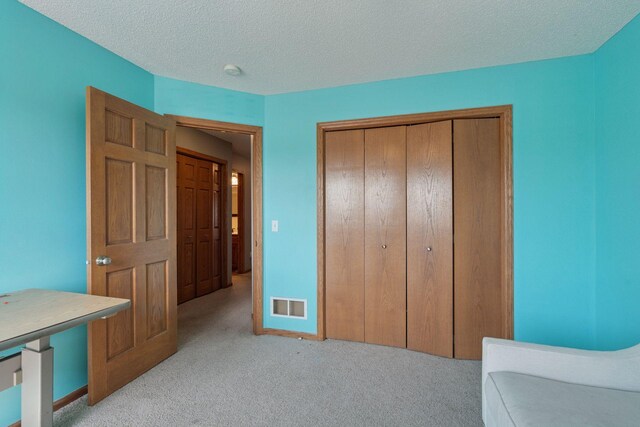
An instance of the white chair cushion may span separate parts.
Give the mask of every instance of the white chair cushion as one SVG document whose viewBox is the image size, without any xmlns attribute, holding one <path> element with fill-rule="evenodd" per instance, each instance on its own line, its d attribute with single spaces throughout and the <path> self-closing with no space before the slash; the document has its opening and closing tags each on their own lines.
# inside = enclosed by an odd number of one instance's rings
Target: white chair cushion
<svg viewBox="0 0 640 427">
<path fill-rule="evenodd" d="M 499 426 L 564 426 L 640 426 L 640 393 L 580 385 L 510 372 L 491 372 L 484 385 L 487 400 L 488 424 Z"/>
</svg>

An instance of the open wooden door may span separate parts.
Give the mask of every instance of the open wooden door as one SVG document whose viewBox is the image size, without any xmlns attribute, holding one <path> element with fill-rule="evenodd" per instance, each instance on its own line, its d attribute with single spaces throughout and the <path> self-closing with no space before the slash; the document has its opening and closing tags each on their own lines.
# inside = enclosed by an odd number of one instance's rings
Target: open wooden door
<svg viewBox="0 0 640 427">
<path fill-rule="evenodd" d="M 131 308 L 105 320 L 94 321 L 89 325 L 88 342 L 89 404 L 93 405 L 177 351 L 176 284 L 176 173 L 175 122 L 89 86 L 87 90 L 87 150 L 88 260 L 88 294 L 126 298 L 131 300 Z"/>
</svg>

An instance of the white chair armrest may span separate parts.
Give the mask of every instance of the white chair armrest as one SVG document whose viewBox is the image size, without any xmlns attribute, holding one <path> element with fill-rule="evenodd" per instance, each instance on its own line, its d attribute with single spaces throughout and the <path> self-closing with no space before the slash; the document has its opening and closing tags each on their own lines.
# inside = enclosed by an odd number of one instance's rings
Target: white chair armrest
<svg viewBox="0 0 640 427">
<path fill-rule="evenodd" d="M 485 382 L 489 373 L 501 371 L 513 372 L 583 385 L 601 387 L 640 392 L 640 345 L 623 350 L 606 352 L 582 350 L 526 343 L 500 339 L 484 338 L 483 343 L 482 376 L 483 418 L 485 418 L 486 405 L 485 396 Z"/>
</svg>

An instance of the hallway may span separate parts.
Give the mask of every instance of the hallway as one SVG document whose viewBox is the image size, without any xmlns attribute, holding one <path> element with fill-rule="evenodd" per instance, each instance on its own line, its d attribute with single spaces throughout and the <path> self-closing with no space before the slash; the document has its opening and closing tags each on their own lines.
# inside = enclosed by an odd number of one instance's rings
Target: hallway
<svg viewBox="0 0 640 427">
<path fill-rule="evenodd" d="M 176 354 L 95 406 L 87 408 L 85 396 L 55 414 L 55 426 L 106 426 L 279 425 L 481 425 L 480 406 L 480 362 L 444 359 L 402 349 L 339 341 L 318 342 L 271 336 L 253 336 L 251 328 L 251 290 L 249 274 L 234 277 L 234 286 L 179 305 L 178 332 L 179 348 Z"/>
</svg>

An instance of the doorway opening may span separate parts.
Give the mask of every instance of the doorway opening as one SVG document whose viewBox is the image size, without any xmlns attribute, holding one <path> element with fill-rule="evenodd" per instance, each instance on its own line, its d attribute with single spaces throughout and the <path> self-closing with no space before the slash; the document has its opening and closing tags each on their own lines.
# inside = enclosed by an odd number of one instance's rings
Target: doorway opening
<svg viewBox="0 0 640 427">
<path fill-rule="evenodd" d="M 251 286 L 253 331 L 258 335 L 262 332 L 262 131 L 260 127 L 179 116 L 168 115 L 176 124 L 178 207 L 178 257 L 178 301 L 183 303 L 182 292 L 189 296 L 188 283 L 195 282 L 195 297 L 234 285 Z M 181 160 L 192 158 L 207 165 L 211 164 L 211 175 L 207 170 L 202 191 L 198 184 L 191 190 L 185 187 L 181 168 L 190 169 L 181 164 Z M 199 274 L 206 278 L 208 271 L 214 279 L 212 286 L 199 294 L 197 288 Z M 198 239 L 198 230 L 192 233 L 194 238 L 189 239 L 185 224 L 204 229 L 200 234 L 208 236 L 210 222 L 212 240 Z M 205 202 L 206 208 L 198 207 L 198 197 L 207 200 L 207 181 L 211 176 L 211 204 Z M 195 210 L 195 219 L 184 212 L 189 209 Z M 211 261 L 213 268 L 209 271 L 206 261 Z M 198 215 L 211 220 L 198 221 Z M 200 254 L 200 247 L 204 248 Z"/>
</svg>

